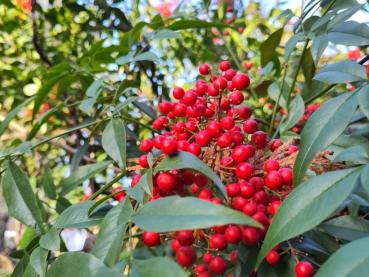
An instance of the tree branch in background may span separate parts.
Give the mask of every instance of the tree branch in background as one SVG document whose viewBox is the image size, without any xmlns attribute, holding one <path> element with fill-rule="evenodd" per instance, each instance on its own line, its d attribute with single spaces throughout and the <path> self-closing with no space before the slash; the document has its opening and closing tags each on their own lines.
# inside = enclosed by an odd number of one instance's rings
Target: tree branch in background
<svg viewBox="0 0 369 277">
<path fill-rule="evenodd" d="M 33 38 L 32 38 L 35 49 L 39 55 L 42 61 L 48 65 L 50 68 L 52 65 L 52 64 L 50 60 L 48 58 L 39 40 L 39 35 L 37 26 L 36 13 L 36 0 L 32 0 L 32 22 Z"/>
</svg>

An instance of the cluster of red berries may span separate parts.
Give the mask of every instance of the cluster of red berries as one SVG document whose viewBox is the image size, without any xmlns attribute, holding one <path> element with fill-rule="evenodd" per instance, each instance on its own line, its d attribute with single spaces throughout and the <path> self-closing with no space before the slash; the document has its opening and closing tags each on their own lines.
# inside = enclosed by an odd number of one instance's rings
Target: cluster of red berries
<svg viewBox="0 0 369 277">
<path fill-rule="evenodd" d="M 300 134 L 305 124 L 310 117 L 314 112 L 320 108 L 320 104 L 311 104 L 306 107 L 304 114 L 300 119 L 296 125 L 292 128 L 292 131 L 298 134 Z"/>
<path fill-rule="evenodd" d="M 250 247 L 258 245 L 264 237 L 272 220 L 283 200 L 293 188 L 293 176 L 291 168 L 281 166 L 278 160 L 267 158 L 284 143 L 278 139 L 269 141 L 266 133 L 258 129 L 258 122 L 252 118 L 252 109 L 245 104 L 245 90 L 250 84 L 249 76 L 243 73 L 238 73 L 233 69 L 228 61 L 222 61 L 219 65 L 220 75 L 213 75 L 209 64 L 202 64 L 199 68 L 199 72 L 203 77 L 196 81 L 195 88 L 186 90 L 177 86 L 173 91 L 173 97 L 178 101 L 172 102 L 164 101 L 159 104 L 160 115 L 153 123 L 153 127 L 162 134 L 141 141 L 140 150 L 146 153 L 139 157 L 139 163 L 142 168 L 149 168 L 148 153 L 153 152 L 154 166 L 165 155 L 173 155 L 178 151 L 186 151 L 200 158 L 221 176 L 222 181 L 226 184 L 227 200 L 217 197 L 218 193 L 207 177 L 192 170 L 172 170 L 155 174 L 153 181 L 153 193 L 149 201 L 171 195 L 192 196 L 221 205 L 226 205 L 251 217 L 263 225 L 262 229 L 241 225 L 216 226 L 206 230 L 182 230 L 175 233 L 163 234 L 145 231 L 142 236 L 142 243 L 150 248 L 169 241 L 178 263 L 182 266 L 193 271 L 194 275 L 198 277 L 216 276 L 225 274 L 229 277 L 234 276 L 234 266 L 238 261 L 236 246 L 242 244 Z M 296 276 L 301 277 L 313 276 L 314 269 L 309 262 L 300 262 L 296 267 Z M 280 246 L 276 246 L 265 258 L 267 263 L 274 265 L 280 261 Z M 132 187 L 139 181 L 140 175 L 134 175 Z M 116 199 L 124 199 L 125 193 L 115 195 Z M 291 151 L 293 152 L 299 149 L 295 146 Z"/>
</svg>

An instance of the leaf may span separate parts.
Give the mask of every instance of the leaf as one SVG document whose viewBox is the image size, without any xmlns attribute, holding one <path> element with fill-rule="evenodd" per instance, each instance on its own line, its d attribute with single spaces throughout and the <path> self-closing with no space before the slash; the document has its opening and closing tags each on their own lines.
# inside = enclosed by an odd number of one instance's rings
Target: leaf
<svg viewBox="0 0 369 277">
<path fill-rule="evenodd" d="M 369 157 L 367 149 L 360 145 L 356 145 L 351 147 L 350 147 L 342 151 L 334 158 L 333 162 L 346 161 L 352 162 L 355 164 L 364 164 L 369 163 Z"/>
<path fill-rule="evenodd" d="M 42 184 L 44 191 L 46 195 L 49 199 L 56 200 L 56 189 L 54 184 L 51 170 L 47 167 L 43 176 L 42 180 Z"/>
<path fill-rule="evenodd" d="M 332 29 L 328 32 L 327 36 L 329 41 L 335 44 L 340 44 L 348 46 L 363 46 L 369 44 L 369 26 L 364 23 L 360 23 L 353 21 L 346 21 L 348 22 L 343 22 L 332 27 Z"/>
<path fill-rule="evenodd" d="M 327 34 L 323 34 L 316 37 L 314 37 L 311 48 L 311 54 L 313 58 L 313 60 L 316 66 L 319 62 L 320 58 L 328 45 L 328 36 Z"/>
<path fill-rule="evenodd" d="M 353 93 L 346 93 L 327 101 L 321 108 L 314 112 L 305 125 L 301 135 L 300 151 L 297 156 L 294 166 L 294 184 L 298 185 L 314 156 L 320 151 L 332 143 L 344 130 L 349 123 L 351 118 L 356 111 L 357 103 L 356 98 Z"/>
<path fill-rule="evenodd" d="M 46 274 L 47 277 L 63 277 L 67 276 L 80 277 L 99 277 L 103 276 L 116 277 L 122 277 L 121 273 L 107 267 L 97 258 L 91 254 L 80 252 L 69 252 L 58 257 L 55 262 L 53 262 Z"/>
<path fill-rule="evenodd" d="M 48 232 L 41 236 L 40 241 L 40 243 L 39 241 L 41 247 L 48 250 L 53 251 L 59 250 L 60 246 L 60 239 L 59 232 L 56 228 L 52 227 Z"/>
<path fill-rule="evenodd" d="M 175 22 L 168 26 L 167 25 L 167 29 L 170 29 L 174 31 L 179 30 L 187 29 L 202 28 L 209 28 L 213 27 L 226 28 L 230 28 L 230 25 L 222 24 L 223 23 L 210 22 L 199 20 L 192 20 L 182 19 L 184 20 L 179 20 Z"/>
<path fill-rule="evenodd" d="M 15 218 L 26 225 L 33 227 L 37 224 L 42 227 L 42 217 L 41 212 L 37 204 L 35 196 L 33 192 L 27 176 L 25 174 L 15 163 L 9 162 L 4 176 L 2 180 L 3 190 L 4 197 L 8 208 L 9 215 Z"/>
<path fill-rule="evenodd" d="M 156 113 L 150 106 L 145 103 L 141 102 L 135 100 L 134 102 L 133 100 L 133 105 L 140 109 L 142 111 L 146 114 L 153 119 L 156 119 L 157 117 Z"/>
<path fill-rule="evenodd" d="M 28 141 L 21 142 L 18 146 L 2 150 L 1 152 L 0 150 L 0 158 L 10 156 L 17 155 L 21 155 L 30 151 L 32 147 L 32 143 Z"/>
<path fill-rule="evenodd" d="M 80 163 L 83 158 L 83 157 L 87 152 L 89 146 L 87 141 L 82 146 L 78 148 L 77 152 L 74 154 L 70 164 L 70 169 L 72 173 L 77 169 Z"/>
<path fill-rule="evenodd" d="M 172 39 L 172 38 L 176 39 L 180 38 L 180 34 L 172 30 L 166 29 L 162 29 L 156 32 L 152 35 L 151 40 L 166 39 Z"/>
<path fill-rule="evenodd" d="M 238 224 L 242 224 L 259 227 L 259 223 L 244 214 L 221 205 L 217 205 L 207 201 L 192 197 L 186 197 L 170 196 L 153 201 L 146 204 L 132 217 L 132 221 L 142 229 L 157 232 L 166 232 L 187 229 L 197 229 L 208 228 L 215 225 Z"/>
<path fill-rule="evenodd" d="M 103 84 L 104 81 L 101 79 L 96 79 L 98 80 L 94 80 L 91 85 L 87 88 L 86 92 L 86 96 L 93 98 L 96 98 L 98 95 L 98 93 Z"/>
<path fill-rule="evenodd" d="M 155 257 L 150 259 L 142 260 L 133 260 L 133 264 L 138 272 L 140 277 L 152 277 L 156 276 L 165 277 L 186 277 L 187 275 L 183 270 L 178 264 L 168 257 Z"/>
<path fill-rule="evenodd" d="M 268 96 L 275 102 L 277 102 L 280 92 L 281 94 L 281 89 L 277 82 L 272 82 L 268 88 Z M 279 106 L 284 107 L 286 107 L 286 101 L 282 91 L 282 95 L 280 97 L 279 102 Z M 284 86 L 285 88 L 287 87 L 285 86 Z"/>
<path fill-rule="evenodd" d="M 369 221 L 357 216 L 341 216 L 332 219 L 318 226 L 322 229 L 329 234 L 337 238 L 346 240 L 350 241 L 358 239 L 369 236 Z"/>
<path fill-rule="evenodd" d="M 281 28 L 271 34 L 266 40 L 262 42 L 260 46 L 261 58 L 261 66 L 264 67 L 268 62 L 272 61 L 276 48 L 278 47 L 282 37 L 283 33 L 283 28 Z"/>
<path fill-rule="evenodd" d="M 39 90 L 36 95 L 36 97 L 34 102 L 33 113 L 33 117 L 34 119 L 36 115 L 44 101 L 46 100 L 48 95 L 51 91 L 52 89 L 57 83 L 60 80 L 68 74 L 67 72 L 64 72 L 60 74 L 52 77 L 47 80 Z"/>
<path fill-rule="evenodd" d="M 30 257 L 30 263 L 33 268 L 37 274 L 41 277 L 45 276 L 47 266 L 47 262 L 48 252 L 47 250 L 40 248 L 42 247 L 37 247 L 32 253 Z"/>
<path fill-rule="evenodd" d="M 313 83 L 312 82 L 312 79 L 314 76 L 316 69 L 313 59 L 310 49 L 306 49 L 308 50 L 304 52 L 302 64 L 302 71 L 305 78 L 305 82 L 309 84 Z"/>
<path fill-rule="evenodd" d="M 355 241 L 348 244 L 342 247 L 336 252 L 321 266 L 319 270 L 314 276 L 317 277 L 345 276 L 366 276 L 369 271 L 369 236 Z"/>
<path fill-rule="evenodd" d="M 64 195 L 68 193 L 84 181 L 92 177 L 100 172 L 106 168 L 110 163 L 109 161 L 104 161 L 106 162 L 101 162 L 93 164 L 85 165 L 80 167 L 62 182 L 62 194 Z"/>
<path fill-rule="evenodd" d="M 367 193 L 369 193 L 369 164 L 367 164 L 363 169 L 361 173 L 361 179 L 360 177 L 362 187 L 366 190 Z"/>
<path fill-rule="evenodd" d="M 94 98 L 89 98 L 82 100 L 82 101 L 79 106 L 79 109 L 84 112 L 84 113 L 89 114 L 91 113 L 94 105 L 96 101 L 96 99 Z"/>
<path fill-rule="evenodd" d="M 359 170 L 355 168 L 329 172 L 321 175 L 312 177 L 308 180 L 293 190 L 287 198 L 283 202 L 273 219 L 272 223 L 269 228 L 258 256 L 257 267 L 261 263 L 266 254 L 275 246 L 280 243 L 312 229 L 333 213 L 350 194 L 356 184 L 356 181 L 359 175 Z"/>
<path fill-rule="evenodd" d="M 107 266 L 111 267 L 117 263 L 120 253 L 121 253 L 122 243 L 126 230 L 128 221 L 133 213 L 133 209 L 131 203 L 127 197 L 121 203 L 110 210 L 106 215 L 101 223 L 100 230 L 97 236 L 96 241 L 91 253 L 104 262 Z"/>
<path fill-rule="evenodd" d="M 34 99 L 32 98 L 30 98 L 17 106 L 11 110 L 0 124 L 0 136 L 4 133 L 12 119 L 14 119 L 17 114 L 27 105 Z"/>
<path fill-rule="evenodd" d="M 365 81 L 367 78 L 366 70 L 365 67 L 353 61 L 345 60 L 346 61 L 341 61 L 334 63 L 329 64 L 321 69 L 315 76 L 314 79 L 328 84 L 333 84 L 350 82 L 359 81 Z"/>
<path fill-rule="evenodd" d="M 167 171 L 173 169 L 192 169 L 197 171 L 205 175 L 214 182 L 214 183 L 224 196 L 226 196 L 226 192 L 223 184 L 220 178 L 215 174 L 211 168 L 204 163 L 196 156 L 187 152 L 178 152 L 177 154 L 172 156 L 168 156 L 161 161 L 157 166 L 154 171 L 154 175 L 160 171 Z"/>
<path fill-rule="evenodd" d="M 102 136 L 102 146 L 105 151 L 112 159 L 118 163 L 119 167 L 125 169 L 126 167 L 126 135 L 124 122 L 121 120 L 112 118 L 104 130 Z"/>
<path fill-rule="evenodd" d="M 137 55 L 132 58 L 131 62 L 144 61 L 150 61 L 155 63 L 159 63 L 160 61 L 156 54 L 152 52 L 148 51 L 149 52 L 145 52 L 141 54 L 139 54 Z"/>
<path fill-rule="evenodd" d="M 296 96 L 290 104 L 289 107 L 288 111 L 289 111 L 287 119 L 281 123 L 280 128 L 280 132 L 282 133 L 289 130 L 290 129 L 297 124 L 297 123 L 304 114 L 305 108 L 304 102 L 301 96 L 300 95 L 296 95 Z"/>
<path fill-rule="evenodd" d="M 365 85 L 367 86 L 362 87 L 356 92 L 358 99 L 359 106 L 361 110 L 369 120 L 369 85 Z"/>
<path fill-rule="evenodd" d="M 302 41 L 304 37 L 303 33 L 301 31 L 290 38 L 285 45 L 284 57 L 284 61 L 287 61 L 295 48 L 298 42 Z"/>
<path fill-rule="evenodd" d="M 89 218 L 88 214 L 88 210 L 94 203 L 94 201 L 85 201 L 87 202 L 78 203 L 70 206 L 64 210 L 58 218 L 55 224 L 56 228 L 85 228 L 96 225 L 100 223 L 105 214 L 101 208 L 93 213 Z"/>
</svg>

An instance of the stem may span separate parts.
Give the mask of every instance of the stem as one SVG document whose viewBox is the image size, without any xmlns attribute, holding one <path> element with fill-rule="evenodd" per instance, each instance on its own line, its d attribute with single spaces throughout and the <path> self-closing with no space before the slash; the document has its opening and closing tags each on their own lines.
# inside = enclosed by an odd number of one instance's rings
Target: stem
<svg viewBox="0 0 369 277">
<path fill-rule="evenodd" d="M 89 200 L 93 200 L 94 199 L 99 195 L 108 189 L 114 184 L 118 181 L 124 176 L 126 175 L 125 170 L 122 171 L 122 172 L 117 175 L 108 183 L 95 192 L 89 199 Z"/>
</svg>

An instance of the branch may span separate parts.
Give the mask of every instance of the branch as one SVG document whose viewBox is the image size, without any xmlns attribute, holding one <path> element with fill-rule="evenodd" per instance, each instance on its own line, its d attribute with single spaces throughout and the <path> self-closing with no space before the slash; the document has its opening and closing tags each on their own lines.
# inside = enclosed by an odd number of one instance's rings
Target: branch
<svg viewBox="0 0 369 277">
<path fill-rule="evenodd" d="M 36 15 L 36 0 L 32 0 L 32 22 L 33 36 L 32 40 L 36 51 L 39 55 L 42 61 L 48 65 L 50 68 L 52 65 L 52 64 L 50 60 L 48 58 L 44 50 L 39 41 L 39 37 L 37 24 Z"/>
</svg>

